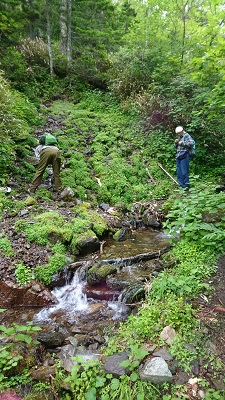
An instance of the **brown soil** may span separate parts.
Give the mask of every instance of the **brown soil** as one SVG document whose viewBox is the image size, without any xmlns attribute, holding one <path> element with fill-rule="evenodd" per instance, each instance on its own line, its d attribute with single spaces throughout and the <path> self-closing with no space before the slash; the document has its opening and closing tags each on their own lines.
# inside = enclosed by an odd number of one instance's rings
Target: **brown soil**
<svg viewBox="0 0 225 400">
<path fill-rule="evenodd" d="M 217 273 L 212 278 L 209 282 L 212 289 L 212 293 L 210 297 L 205 297 L 203 296 L 199 298 L 199 308 L 198 317 L 200 321 L 202 326 L 205 326 L 208 330 L 208 339 L 215 347 L 216 354 L 217 354 L 225 364 L 225 255 L 219 259 Z"/>
</svg>

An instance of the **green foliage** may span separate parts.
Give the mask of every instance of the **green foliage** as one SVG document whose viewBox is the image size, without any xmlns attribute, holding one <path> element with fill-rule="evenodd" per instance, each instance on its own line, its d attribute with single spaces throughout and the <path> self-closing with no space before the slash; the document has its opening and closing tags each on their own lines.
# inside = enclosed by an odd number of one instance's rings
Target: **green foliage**
<svg viewBox="0 0 225 400">
<path fill-rule="evenodd" d="M 91 207 L 90 203 L 85 202 L 75 207 L 75 211 L 80 218 L 84 221 L 91 222 L 91 226 L 94 233 L 100 238 L 107 229 L 107 223 L 105 219 L 99 214 L 95 211 L 92 210 Z M 74 221 L 75 225 L 76 223 L 76 218 Z M 75 231 L 77 231 L 77 227 L 76 226 Z"/>
<path fill-rule="evenodd" d="M 2 234 L 0 238 L 0 253 L 1 253 L 6 256 L 13 256 L 14 253 L 12 247 L 10 240 L 3 234 Z"/>
<path fill-rule="evenodd" d="M 71 375 L 65 378 L 65 382 L 70 385 L 73 395 L 77 400 L 81 400 L 85 399 L 90 400 L 111 400 L 115 399 L 138 400 L 142 400 L 149 398 L 159 399 L 160 392 L 157 387 L 148 382 L 143 382 L 138 379 L 138 375 L 135 370 L 146 353 L 144 350 L 140 349 L 137 346 L 132 348 L 133 354 L 135 360 L 128 361 L 128 367 L 130 367 L 130 375 L 123 375 L 119 378 L 115 378 L 110 374 L 105 373 L 100 362 L 96 360 L 92 360 L 84 363 L 82 358 L 72 357 L 76 362 L 72 369 Z"/>
<path fill-rule="evenodd" d="M 194 241 L 200 251 L 208 248 L 212 250 L 222 251 L 225 245 L 224 226 L 225 217 L 224 213 L 225 197 L 224 192 L 216 193 L 216 187 L 211 185 L 207 187 L 201 186 L 196 190 L 191 188 L 190 195 L 185 198 L 176 198 L 170 211 L 167 215 L 167 221 L 165 225 L 166 230 L 175 236 L 180 232 L 181 237 L 185 236 L 186 240 Z"/>
<path fill-rule="evenodd" d="M 39 343 L 32 338 L 32 333 L 36 332 L 41 330 L 41 328 L 33 325 L 33 322 L 29 322 L 26 326 L 24 325 L 19 325 L 14 323 L 11 327 L 7 327 L 3 325 L 0 325 L 0 340 L 2 340 L 4 344 L 0 349 L 0 383 L 6 380 L 5 372 L 10 370 L 14 367 L 18 365 L 19 361 L 23 358 L 22 356 L 13 352 L 14 347 L 13 343 L 25 343 L 28 345 L 34 345 Z M 9 338 L 13 339 L 9 342 L 8 340 Z"/>
<path fill-rule="evenodd" d="M 34 275 L 31 270 L 32 269 L 28 267 L 22 264 L 24 263 L 20 262 L 14 265 L 16 266 L 15 272 L 17 283 L 22 286 L 22 285 L 26 285 L 26 284 L 30 283 L 31 280 L 34 279 Z"/>
<path fill-rule="evenodd" d="M 165 296 L 164 300 L 162 299 L 148 300 L 138 312 L 137 316 L 132 315 L 128 318 L 128 322 L 123 325 L 129 330 L 131 337 L 134 335 L 143 339 L 152 338 L 156 338 L 165 326 L 169 325 L 174 328 L 178 332 L 182 333 L 189 329 L 196 327 L 196 322 L 194 318 L 195 313 L 192 309 L 191 305 L 186 303 L 182 297 L 178 298 L 171 296 Z"/>
<path fill-rule="evenodd" d="M 137 345 L 131 345 L 130 347 L 130 351 L 131 351 L 128 359 L 123 361 L 120 365 L 124 367 L 129 371 L 130 379 L 132 382 L 136 382 L 139 378 L 139 373 L 138 375 L 137 369 L 140 365 L 141 362 L 146 355 L 148 355 L 148 353 L 145 349 L 137 347 L 139 346 Z"/>
<path fill-rule="evenodd" d="M 35 221 L 35 225 L 32 220 L 31 222 L 25 222 L 22 220 L 18 220 L 15 225 L 15 229 L 18 231 L 25 231 L 27 236 L 28 240 L 32 242 L 35 241 L 41 245 L 45 245 L 49 243 L 51 237 L 55 237 L 59 239 L 63 242 L 70 242 L 72 235 L 72 225 L 69 223 L 64 223 L 64 219 L 61 215 L 54 211 L 50 211 L 36 216 L 34 219 Z"/>
<path fill-rule="evenodd" d="M 0 76 L 0 88 L 1 108 L 0 114 L 1 134 L 4 139 L 1 145 L 1 159 L 0 163 L 1 179 L 3 179 L 13 168 L 15 161 L 16 153 L 19 148 L 20 141 L 28 140 L 31 144 L 33 140 L 29 140 L 29 133 L 30 125 L 33 125 L 39 121 L 35 107 L 29 102 L 27 98 L 17 92 L 11 90 L 9 86 L 2 76 Z"/>
<path fill-rule="evenodd" d="M 73 395 L 76 396 L 77 400 L 81 400 L 85 398 L 88 399 L 96 399 L 96 394 L 105 384 L 107 379 L 104 372 L 101 368 L 100 363 L 96 360 L 91 360 L 85 363 L 83 362 L 82 358 L 71 357 L 77 362 L 72 368 L 71 375 L 66 378 L 64 382 L 69 382 Z"/>
<path fill-rule="evenodd" d="M 48 263 L 49 264 L 37 266 L 35 269 L 35 277 L 41 282 L 46 284 L 50 284 L 52 280 L 52 276 L 56 273 L 65 265 L 66 261 L 66 250 L 65 246 L 61 243 L 56 243 L 52 248 L 52 250 L 54 254 L 49 258 Z"/>
</svg>

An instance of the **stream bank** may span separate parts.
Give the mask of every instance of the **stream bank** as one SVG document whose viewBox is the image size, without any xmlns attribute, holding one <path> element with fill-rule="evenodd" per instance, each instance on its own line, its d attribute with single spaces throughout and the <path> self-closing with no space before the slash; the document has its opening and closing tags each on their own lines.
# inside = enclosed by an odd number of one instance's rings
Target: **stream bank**
<svg viewBox="0 0 225 400">
<path fill-rule="evenodd" d="M 95 289 L 87 287 L 94 282 L 84 283 L 87 289 L 87 296 L 91 299 L 86 310 L 87 298 L 81 289 L 79 300 L 83 304 L 79 311 L 80 303 L 75 313 L 70 313 L 68 320 L 65 319 L 65 310 L 54 310 L 54 303 L 50 321 L 48 318 L 49 304 L 45 311 L 48 310 L 46 314 L 35 320 L 34 315 L 38 315 L 40 307 L 35 310 L 27 308 L 9 308 L 6 312 L 1 314 L 1 323 L 6 325 L 16 321 L 15 316 L 19 317 L 18 323 L 26 325 L 27 321 L 32 321 L 42 327 L 41 333 L 36 334 L 36 338 L 40 341 L 40 345 L 35 348 L 35 354 L 32 353 L 33 365 L 30 370 L 33 381 L 48 382 L 55 373 L 53 354 L 59 355 L 66 371 L 70 372 L 72 367 L 71 356 L 81 355 L 88 360 L 92 357 L 100 358 L 101 350 L 107 343 L 109 333 L 118 328 L 120 321 L 125 320 L 130 313 L 135 313 L 142 303 L 137 298 L 132 306 L 118 302 L 122 287 L 118 288 L 111 279 L 111 294 L 105 282 L 99 281 Z M 124 230 L 130 234 L 120 242 L 115 242 L 109 239 L 109 247 L 107 242 L 95 253 L 69 260 L 64 272 L 69 275 L 68 292 L 65 296 L 68 300 L 68 293 L 73 295 L 73 288 L 71 291 L 71 281 L 76 296 L 83 284 L 78 280 L 74 285 L 73 278 L 78 270 L 87 263 L 90 269 L 99 261 L 99 266 L 106 261 L 110 264 L 126 260 L 125 265 L 116 267 L 120 270 L 127 268 L 131 276 L 135 275 L 133 267 L 140 271 L 140 264 L 145 274 L 150 275 L 154 278 L 165 266 L 161 259 L 161 250 L 166 249 L 165 242 L 168 238 L 164 237 L 159 228 L 151 228 L 147 230 L 150 237 L 155 236 L 157 243 L 161 241 L 162 247 L 155 252 L 140 253 L 148 256 L 154 253 L 153 262 L 150 257 L 147 261 L 138 253 L 129 257 L 131 247 L 134 245 L 139 228 L 141 239 L 136 248 L 143 250 L 144 243 L 143 236 L 147 236 L 145 229 L 139 225 L 137 230 Z M 191 400 L 193 391 L 198 387 L 198 377 L 203 374 L 217 390 L 224 390 L 222 376 L 213 379 L 213 370 L 211 365 L 202 367 L 198 362 L 194 364 L 190 374 L 176 367 L 176 361 L 167 353 L 167 344 L 161 348 L 154 348 L 148 343 L 144 344 L 150 360 L 162 359 L 167 363 L 160 365 L 166 368 L 166 382 L 172 381 L 176 384 L 187 385 Z M 202 323 L 207 325 L 209 340 L 208 344 L 210 350 L 224 361 L 224 338 L 220 330 L 223 325 L 224 317 L 222 313 L 212 311 L 210 299 L 199 298 L 195 308 L 200 306 L 199 319 Z M 14 225 L 18 217 L 18 213 L 13 216 L 6 213 L 2 225 L 4 230 L 14 242 L 14 248 L 17 253 L 17 260 L 30 261 L 34 266 L 37 261 L 43 263 L 48 259 L 48 251 L 41 246 L 37 246 L 33 243 L 27 243 L 25 235 L 15 233 Z M 1 270 L 6 272 L 2 277 L 2 283 L 11 278 L 14 282 L 13 286 L 15 290 L 15 267 L 11 257 L 2 257 L 2 263 Z M 123 355 L 117 355 L 119 362 L 109 359 L 104 360 L 108 372 L 113 370 L 107 365 L 111 360 L 114 367 L 113 374 L 124 373 L 124 369 L 120 370 L 119 364 Z M 218 270 L 221 294 L 224 280 L 224 263 L 222 259 Z M 70 212 L 70 205 L 68 208 L 62 207 L 62 203 L 54 202 L 54 206 L 69 218 Z M 118 224 L 118 219 L 109 214 L 110 224 L 118 230 L 125 224 Z M 56 286 L 63 289 L 67 275 L 55 276 L 55 282 L 62 282 L 61 286 Z M 53 205 L 43 202 L 43 209 L 53 210 Z M 214 309 L 217 301 L 223 303 L 223 296 L 219 295 L 214 300 Z M 24 396 L 28 393 L 29 387 L 21 387 L 21 392 Z M 27 351 L 23 346 L 22 353 L 23 360 L 27 360 Z M 30 208 L 28 208 L 28 213 L 19 211 L 19 216 L 28 217 Z M 134 258 L 136 262 L 126 265 L 127 258 Z M 199 389 L 197 398 L 204 398 L 204 392 Z M 126 218 L 122 218 L 130 228 L 130 216 Z M 47 398 L 54 399 L 54 393 L 48 393 Z M 113 250 L 114 245 L 119 247 L 118 253 Z M 49 289 L 48 296 L 56 295 Z M 36 284 L 36 293 L 42 291 Z M 125 257 L 117 257 L 117 253 L 121 254 Z M 113 278 L 112 272 L 107 279 Z M 37 299 L 37 295 L 33 295 L 33 300 Z M 136 219 L 140 222 L 140 214 Z M 115 302 L 112 296 L 117 296 Z M 103 293 L 107 298 L 102 299 Z M 126 280 L 123 275 L 122 282 Z M 110 307 L 106 303 L 111 302 Z M 166 343 L 168 337 L 164 337 Z M 145 366 L 149 371 L 149 365 Z M 151 247 L 148 242 L 147 248 Z M 194 375 L 196 379 L 192 381 Z M 170 335 L 174 334 L 171 330 Z"/>
</svg>

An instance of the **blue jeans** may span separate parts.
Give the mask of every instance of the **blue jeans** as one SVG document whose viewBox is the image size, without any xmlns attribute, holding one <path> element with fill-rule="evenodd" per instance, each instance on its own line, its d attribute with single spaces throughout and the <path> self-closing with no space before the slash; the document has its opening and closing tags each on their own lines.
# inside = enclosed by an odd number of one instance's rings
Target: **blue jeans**
<svg viewBox="0 0 225 400">
<path fill-rule="evenodd" d="M 179 185 L 183 188 L 189 188 L 189 166 L 190 156 L 188 152 L 182 160 L 176 159 L 176 166 L 177 178 Z"/>
</svg>

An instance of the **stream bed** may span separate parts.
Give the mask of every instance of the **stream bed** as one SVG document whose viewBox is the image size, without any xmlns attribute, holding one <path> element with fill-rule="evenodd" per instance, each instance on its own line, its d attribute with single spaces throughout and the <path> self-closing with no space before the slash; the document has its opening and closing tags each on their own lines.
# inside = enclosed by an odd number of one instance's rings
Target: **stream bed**
<svg viewBox="0 0 225 400">
<path fill-rule="evenodd" d="M 153 274 L 156 264 L 158 261 L 154 259 L 135 263 L 126 262 L 121 264 L 121 260 L 125 259 L 132 256 L 159 251 L 169 246 L 168 237 L 163 232 L 145 229 L 140 229 L 132 233 L 129 238 L 121 242 L 110 239 L 106 240 L 101 253 L 91 255 L 75 259 L 82 262 L 82 266 L 78 268 L 72 276 L 68 274 L 68 280 L 64 286 L 60 287 L 55 287 L 52 292 L 57 300 L 57 304 L 40 309 L 34 308 L 14 308 L 9 310 L 1 316 L 1 323 L 6 319 L 8 323 L 10 320 L 20 324 L 24 324 L 28 321 L 32 321 L 46 330 L 50 327 L 58 326 L 62 327 L 71 334 L 76 330 L 92 332 L 98 329 L 103 329 L 111 324 L 125 320 L 130 313 L 134 311 L 134 306 L 128 299 L 128 293 L 130 300 L 131 294 L 131 290 L 136 291 L 148 281 L 154 278 L 157 274 Z M 117 269 L 116 273 L 109 276 L 106 282 L 102 282 L 95 285 L 88 284 L 86 278 L 86 273 L 90 260 L 94 258 L 99 261 L 114 263 Z"/>
</svg>

